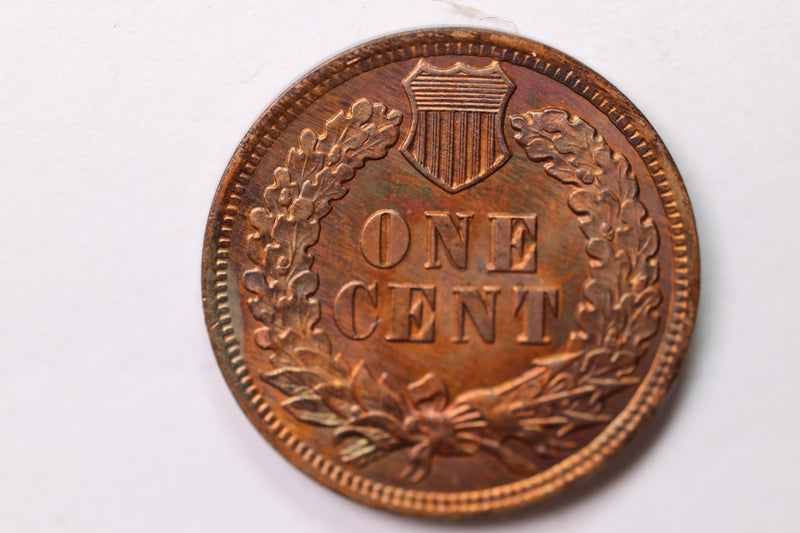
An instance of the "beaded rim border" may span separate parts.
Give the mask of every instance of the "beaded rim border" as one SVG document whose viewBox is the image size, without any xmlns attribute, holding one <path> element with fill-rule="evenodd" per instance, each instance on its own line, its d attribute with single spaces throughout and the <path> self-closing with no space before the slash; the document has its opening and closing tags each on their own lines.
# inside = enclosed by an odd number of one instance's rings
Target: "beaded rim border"
<svg viewBox="0 0 800 533">
<path fill-rule="evenodd" d="M 295 464 L 320 482 L 360 501 L 377 507 L 429 516 L 462 516 L 507 510 L 538 501 L 602 467 L 626 443 L 653 413 L 679 369 L 691 334 L 698 295 L 699 266 L 696 241 L 687 239 L 687 235 L 696 236 L 688 198 L 679 174 L 661 140 L 642 114 L 611 84 L 573 58 L 543 44 L 506 33 L 472 28 L 448 28 L 397 33 L 360 45 L 323 64 L 292 86 L 261 115 L 239 146 L 220 183 L 209 218 L 204 245 L 203 290 L 207 324 L 218 361 L 238 402 L 259 431 Z M 477 55 L 526 67 L 559 82 L 583 97 L 610 119 L 641 157 L 654 183 L 664 209 L 670 233 L 674 263 L 670 317 L 647 377 L 621 413 L 591 442 L 556 465 L 523 480 L 487 489 L 446 493 L 403 488 L 373 481 L 330 461 L 298 439 L 280 421 L 262 397 L 247 370 L 234 330 L 228 299 L 228 261 L 235 216 L 252 173 L 275 139 L 312 103 L 328 91 L 365 72 L 395 62 L 427 56 Z M 668 172 L 656 157 L 663 156 Z"/>
</svg>

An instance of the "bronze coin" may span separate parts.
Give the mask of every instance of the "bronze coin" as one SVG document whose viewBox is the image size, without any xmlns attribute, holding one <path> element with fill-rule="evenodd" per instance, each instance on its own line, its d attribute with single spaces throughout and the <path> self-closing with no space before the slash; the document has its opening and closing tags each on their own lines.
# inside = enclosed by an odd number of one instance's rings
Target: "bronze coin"
<svg viewBox="0 0 800 533">
<path fill-rule="evenodd" d="M 469 27 L 401 33 L 356 47 L 309 73 L 273 103 L 248 132 L 225 172 L 210 213 L 203 256 L 203 290 L 207 324 L 220 367 L 239 404 L 263 436 L 298 467 L 322 483 L 363 503 L 408 514 L 454 517 L 507 510 L 545 498 L 598 469 L 630 440 L 661 401 L 682 362 L 694 321 L 699 281 L 698 249 L 692 213 L 679 173 L 661 140 L 642 114 L 613 86 L 584 65 L 554 49 L 518 36 Z"/>
</svg>

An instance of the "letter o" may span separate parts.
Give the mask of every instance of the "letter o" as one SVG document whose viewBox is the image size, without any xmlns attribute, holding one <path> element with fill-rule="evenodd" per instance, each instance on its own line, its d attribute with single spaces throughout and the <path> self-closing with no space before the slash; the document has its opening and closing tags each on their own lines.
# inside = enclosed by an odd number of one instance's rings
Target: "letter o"
<svg viewBox="0 0 800 533">
<path fill-rule="evenodd" d="M 386 269 L 396 266 L 405 256 L 409 248 L 410 236 L 410 230 L 405 220 L 400 213 L 392 209 L 385 209 L 377 211 L 368 217 L 362 228 L 360 236 L 360 247 L 363 256 L 369 264 L 377 268 Z"/>
</svg>

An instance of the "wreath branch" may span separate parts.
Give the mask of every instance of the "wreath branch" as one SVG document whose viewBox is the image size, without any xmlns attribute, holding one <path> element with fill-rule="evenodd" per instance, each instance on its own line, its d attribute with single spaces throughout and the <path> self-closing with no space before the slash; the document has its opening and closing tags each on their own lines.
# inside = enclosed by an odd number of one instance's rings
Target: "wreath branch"
<svg viewBox="0 0 800 533">
<path fill-rule="evenodd" d="M 639 197 L 638 184 L 627 159 L 612 150 L 587 122 L 554 108 L 510 117 L 516 140 L 533 162 L 541 163 L 547 175 L 573 188 L 567 201 L 586 240 L 589 271 L 575 315 L 577 325 L 561 352 L 533 361 L 530 371 L 496 386 L 465 391 L 449 402 L 445 384 L 431 372 L 399 392 L 387 383 L 386 374 L 376 377 L 361 360 L 351 365 L 343 355 L 334 352 L 327 334 L 318 327 L 320 304 L 313 296 L 319 281 L 311 269 L 314 259 L 308 249 L 319 240 L 319 222 L 331 211 L 331 203 L 348 193 L 344 185 L 367 160 L 383 158 L 398 138 L 399 113 L 362 99 L 328 121 L 321 136 L 305 129 L 264 194 L 264 206 L 251 209 L 250 222 L 256 231 L 248 239 L 248 255 L 256 266 L 244 274 L 244 287 L 255 295 L 248 301 L 253 317 L 264 325 L 255 331 L 255 343 L 269 352 L 272 368 L 260 373 L 261 379 L 287 396 L 281 405 L 300 421 L 333 428 L 342 462 L 363 466 L 400 449 L 408 450 L 408 465 L 403 475 L 414 483 L 430 473 L 434 456 L 474 455 L 482 451 L 493 455 L 512 472 L 529 475 L 538 469 L 537 459 L 565 453 L 576 446 L 567 436 L 577 428 L 608 422 L 612 417 L 604 411 L 603 400 L 612 392 L 639 384 L 634 372 L 659 324 L 657 309 L 662 297 L 658 289 L 658 234 Z"/>
<path fill-rule="evenodd" d="M 308 128 L 299 135 L 299 145 L 290 149 L 285 164 L 274 171 L 274 181 L 264 192 L 264 206 L 250 210 L 250 223 L 257 231 L 248 238 L 246 253 L 256 266 L 244 273 L 243 284 L 254 296 L 247 301 L 252 314 L 262 325 L 253 333 L 256 344 L 269 352 L 273 369 L 260 374 L 260 378 L 288 396 L 282 405 L 300 420 L 319 425 L 336 427 L 360 412 L 350 384 L 360 374 L 360 366 L 353 370 L 342 354 L 334 354 L 327 334 L 317 326 L 320 316 L 320 303 L 312 296 L 318 288 L 318 277 L 311 269 L 315 259 L 308 249 L 319 240 L 320 222 L 331 210 L 331 203 L 348 193 L 344 185 L 367 160 L 385 157 L 388 148 L 396 142 L 401 114 L 361 98 L 346 111 L 338 113 L 326 123 L 324 134 L 319 136 Z"/>
</svg>

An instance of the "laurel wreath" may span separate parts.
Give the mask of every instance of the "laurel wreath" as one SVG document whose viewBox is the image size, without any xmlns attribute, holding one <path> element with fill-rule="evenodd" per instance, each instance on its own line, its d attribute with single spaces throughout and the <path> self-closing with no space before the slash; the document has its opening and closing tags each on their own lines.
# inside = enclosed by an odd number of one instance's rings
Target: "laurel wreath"
<svg viewBox="0 0 800 533">
<path fill-rule="evenodd" d="M 314 296 L 319 278 L 311 269 L 315 258 L 308 250 L 319 240 L 320 222 L 332 209 L 331 203 L 348 193 L 344 185 L 368 159 L 382 159 L 397 140 L 402 115 L 362 98 L 329 120 L 321 136 L 306 128 L 299 136 L 299 145 L 289 151 L 285 164 L 274 171 L 274 182 L 264 190 L 264 206 L 253 208 L 248 215 L 255 231 L 248 239 L 247 252 L 255 266 L 242 277 L 245 288 L 254 295 L 248 302 L 253 317 L 262 324 L 254 333 L 255 344 L 267 351 L 271 366 L 259 373 L 261 379 L 287 396 L 280 404 L 295 418 L 310 424 L 332 428 L 341 461 L 361 467 L 399 450 L 408 450 L 408 464 L 402 476 L 414 483 L 429 475 L 435 456 L 470 456 L 482 452 L 493 455 L 512 472 L 524 476 L 538 471 L 541 458 L 556 456 L 577 447 L 568 437 L 574 429 L 611 421 L 603 402 L 611 393 L 640 383 L 634 374 L 638 362 L 647 351 L 645 342 L 656 333 L 659 322 L 657 309 L 663 298 L 658 288 L 658 234 L 640 199 L 637 181 L 626 158 L 612 151 L 601 136 L 585 121 L 556 108 L 510 117 L 515 138 L 532 162 L 541 163 L 547 175 L 573 188 L 567 202 L 587 240 L 585 250 L 589 258 L 589 276 L 582 286 L 583 299 L 575 311 L 576 327 L 561 351 L 533 361 L 528 372 L 496 386 L 465 391 L 449 401 L 445 384 L 431 372 L 403 388 L 388 385 L 386 374 L 375 375 L 362 360 L 353 362 L 333 351 L 328 334 L 319 327 L 320 303 Z"/>
</svg>

